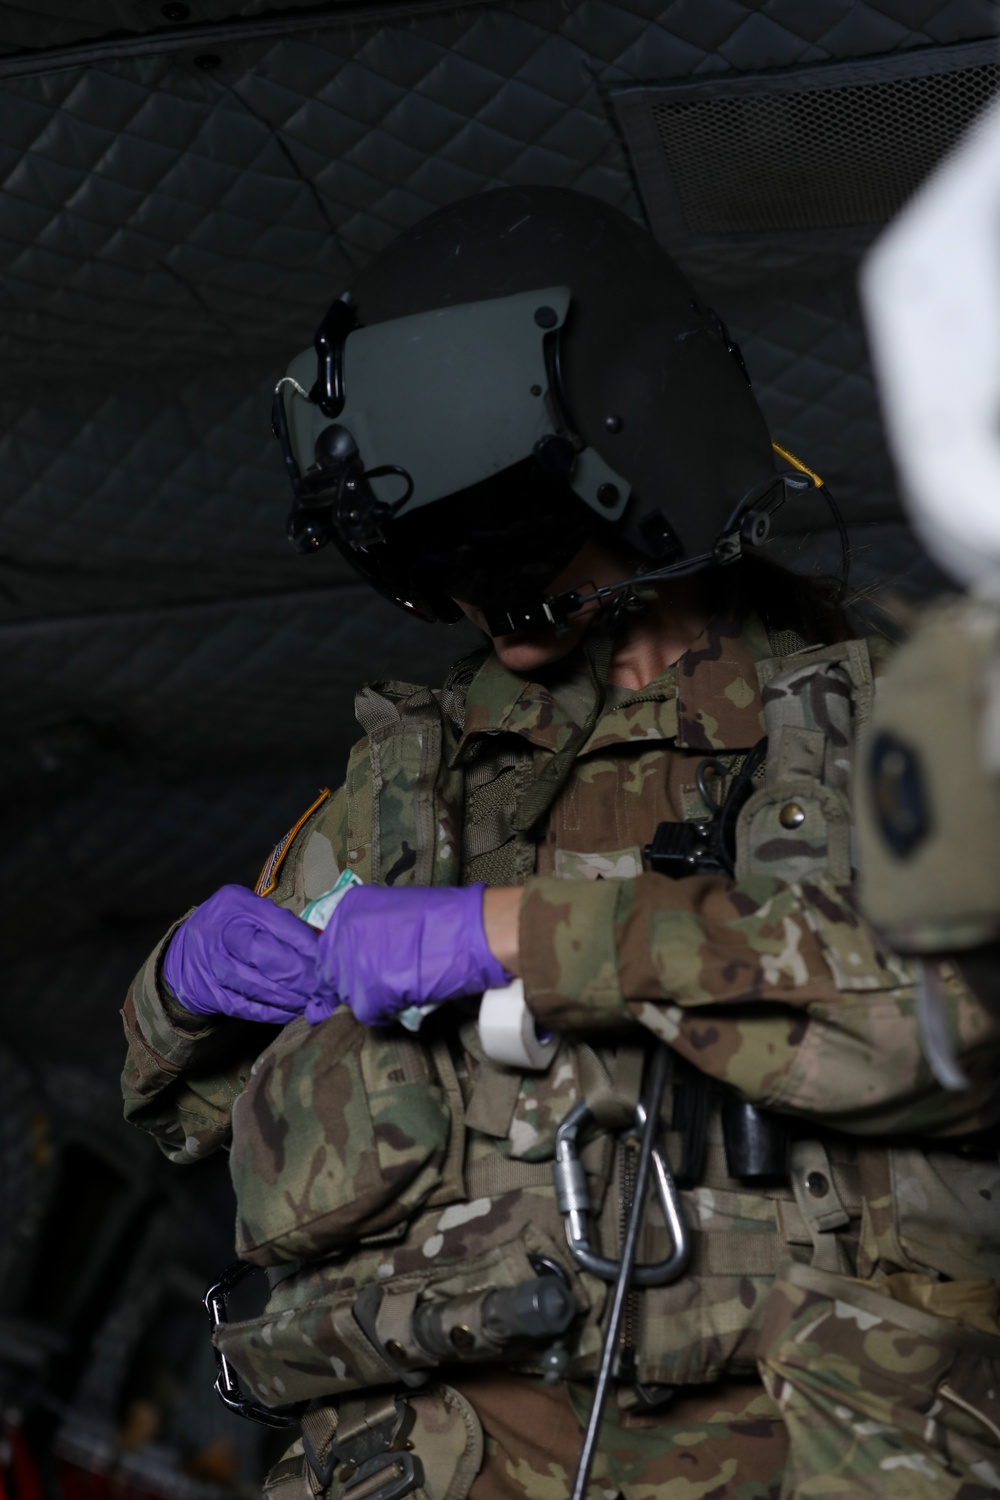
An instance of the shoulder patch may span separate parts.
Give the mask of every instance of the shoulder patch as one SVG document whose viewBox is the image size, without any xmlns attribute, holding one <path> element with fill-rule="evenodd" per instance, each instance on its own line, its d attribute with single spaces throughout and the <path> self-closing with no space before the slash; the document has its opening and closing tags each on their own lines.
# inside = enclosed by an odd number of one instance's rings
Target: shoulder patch
<svg viewBox="0 0 1000 1500">
<path fill-rule="evenodd" d="M 263 867 L 254 888 L 255 895 L 265 897 L 271 894 L 277 886 L 280 870 L 286 855 L 294 839 L 305 823 L 323 804 L 331 795 L 329 788 L 323 788 L 316 799 L 299 818 L 274 847 Z"/>
</svg>

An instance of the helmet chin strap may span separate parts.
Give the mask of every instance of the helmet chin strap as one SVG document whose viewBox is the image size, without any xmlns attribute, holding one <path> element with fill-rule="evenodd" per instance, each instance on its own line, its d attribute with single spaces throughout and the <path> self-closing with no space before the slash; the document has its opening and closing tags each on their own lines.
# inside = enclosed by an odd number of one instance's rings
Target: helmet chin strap
<svg viewBox="0 0 1000 1500">
<path fill-rule="evenodd" d="M 770 517 L 788 498 L 812 489 L 816 476 L 804 477 L 802 469 L 794 468 L 769 476 L 745 495 L 736 507 L 725 529 L 712 550 L 584 592 L 574 589 L 509 606 L 495 606 L 482 609 L 486 627 L 492 638 L 518 633 L 534 633 L 554 627 L 558 636 L 568 631 L 570 619 L 589 604 L 605 602 L 634 586 L 688 575 L 712 566 L 726 566 L 738 560 L 745 548 L 755 547 L 766 541 L 770 532 Z M 766 499 L 768 491 L 774 489 L 775 495 Z M 782 451 L 794 464 L 799 461 Z"/>
<path fill-rule="evenodd" d="M 482 610 L 490 636 L 511 636 L 518 633 L 532 634 L 555 626 L 556 634 L 566 634 L 572 618 L 589 604 L 601 604 L 639 583 L 657 583 L 661 580 L 701 571 L 707 567 L 723 567 L 737 561 L 747 547 L 758 547 L 771 535 L 771 516 L 790 498 L 816 486 L 825 491 L 821 480 L 785 450 L 776 450 L 797 466 L 770 474 L 746 493 L 734 510 L 721 536 L 711 551 L 626 577 L 618 583 L 607 583 L 586 593 L 574 588 L 523 603 L 493 606 Z M 776 493 L 760 504 L 771 489 Z M 835 513 L 842 529 L 840 514 Z"/>
<path fill-rule="evenodd" d="M 557 634 L 566 634 L 571 618 L 591 603 L 604 603 L 634 586 L 699 571 L 713 562 L 723 562 L 713 552 L 640 574 L 585 592 L 573 589 L 525 603 L 483 609 L 483 615 L 490 637 L 519 633 L 534 633 L 554 626 Z M 740 555 L 738 545 L 735 552 L 723 560 L 732 561 Z"/>
</svg>

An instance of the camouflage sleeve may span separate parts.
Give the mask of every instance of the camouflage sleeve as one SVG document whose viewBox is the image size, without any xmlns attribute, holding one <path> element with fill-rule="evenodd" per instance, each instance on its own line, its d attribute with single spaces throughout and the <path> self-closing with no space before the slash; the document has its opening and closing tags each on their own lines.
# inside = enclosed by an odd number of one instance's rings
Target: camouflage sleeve
<svg viewBox="0 0 1000 1500">
<path fill-rule="evenodd" d="M 703 875 L 676 882 L 648 873 L 632 880 L 583 882 L 537 876 L 527 884 L 520 912 L 521 959 L 528 1005 L 543 1023 L 557 1029 L 595 1030 L 640 1021 L 704 1071 L 734 1085 L 755 1102 L 814 1117 L 856 1133 L 962 1133 L 995 1121 L 998 1112 L 991 1078 L 1000 1062 L 1000 1032 L 951 964 L 940 968 L 955 1048 L 975 1086 L 949 1095 L 935 1085 L 921 1050 L 915 1010 L 914 969 L 886 950 L 852 904 L 849 890 L 825 883 L 794 885 L 761 875 L 738 881 Z"/>
<path fill-rule="evenodd" d="M 179 922 L 170 928 L 147 959 L 130 989 L 122 1012 L 128 1048 L 122 1078 L 125 1116 L 130 1122 L 150 1132 L 171 1161 L 188 1164 L 229 1142 L 233 1101 L 245 1086 L 254 1061 L 278 1032 L 275 1027 L 194 1015 L 179 1006 L 163 985 L 160 970 L 162 955 Z M 265 866 L 258 889 L 269 883 L 269 899 L 297 912 L 306 904 L 306 889 L 319 881 L 332 885 L 344 858 L 344 798 L 341 792 L 323 797 L 281 842 Z"/>
</svg>

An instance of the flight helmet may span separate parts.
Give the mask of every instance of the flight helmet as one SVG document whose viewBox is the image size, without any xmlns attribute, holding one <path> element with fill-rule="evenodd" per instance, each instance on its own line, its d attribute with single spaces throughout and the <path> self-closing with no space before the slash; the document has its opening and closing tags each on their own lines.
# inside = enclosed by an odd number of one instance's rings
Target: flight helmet
<svg viewBox="0 0 1000 1500">
<path fill-rule="evenodd" d="M 810 481 L 777 472 L 768 432 L 736 346 L 664 249 L 626 213 L 576 191 L 535 186 L 491 191 L 443 208 L 405 233 L 372 259 L 325 315 L 312 348 L 296 356 L 275 391 L 274 420 L 294 494 L 289 536 L 305 552 L 330 542 L 385 596 L 422 619 L 457 619 L 456 595 L 483 604 L 493 634 L 557 623 L 585 602 L 579 593 L 546 598 L 546 587 L 589 535 L 601 534 L 648 579 L 734 561 L 745 547 L 767 539 L 770 512 L 785 499 L 787 484 L 807 487 Z"/>
</svg>

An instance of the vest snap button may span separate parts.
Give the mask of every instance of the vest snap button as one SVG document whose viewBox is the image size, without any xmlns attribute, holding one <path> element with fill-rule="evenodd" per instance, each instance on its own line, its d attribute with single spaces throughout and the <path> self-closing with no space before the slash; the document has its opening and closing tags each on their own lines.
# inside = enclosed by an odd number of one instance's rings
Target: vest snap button
<svg viewBox="0 0 1000 1500">
<path fill-rule="evenodd" d="M 822 1172 L 812 1171 L 806 1177 L 805 1184 L 810 1195 L 818 1198 L 826 1196 L 829 1191 L 830 1184 L 827 1178 Z"/>
<path fill-rule="evenodd" d="M 801 805 L 796 802 L 789 802 L 780 809 L 779 816 L 779 821 L 785 829 L 796 829 L 804 823 L 806 815 Z"/>
<path fill-rule="evenodd" d="M 458 1351 L 466 1351 L 472 1349 L 475 1344 L 475 1337 L 471 1329 L 466 1325 L 456 1325 L 451 1330 L 449 1336 L 451 1342 Z"/>
<path fill-rule="evenodd" d="M 405 1363 L 407 1357 L 405 1348 L 398 1341 L 390 1339 L 386 1342 L 385 1346 L 386 1352 L 394 1362 L 400 1364 Z"/>
</svg>

